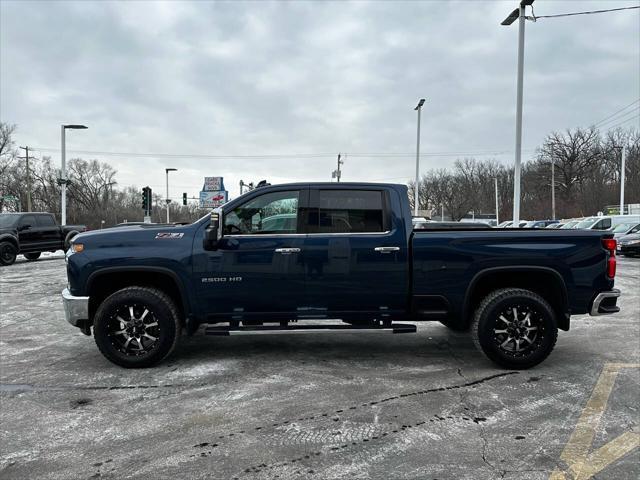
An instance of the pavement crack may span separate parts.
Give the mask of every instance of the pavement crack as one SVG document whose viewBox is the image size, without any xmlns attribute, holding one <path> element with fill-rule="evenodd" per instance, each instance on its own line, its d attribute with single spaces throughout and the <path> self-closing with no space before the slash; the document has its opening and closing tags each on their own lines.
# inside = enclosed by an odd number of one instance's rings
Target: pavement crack
<svg viewBox="0 0 640 480">
<path fill-rule="evenodd" d="M 507 376 L 519 374 L 521 372 L 511 371 L 491 375 L 475 380 L 449 386 L 433 388 L 400 394 L 393 396 L 367 402 L 357 405 L 352 405 L 335 409 L 331 411 L 312 414 L 278 422 L 246 428 L 245 429 L 215 436 L 212 440 L 204 441 L 192 446 L 198 448 L 208 447 L 215 443 L 217 447 L 221 440 L 230 439 L 238 435 L 245 434 L 249 432 L 257 433 L 259 432 L 263 433 L 270 428 L 275 428 L 289 425 L 293 423 L 314 420 L 332 419 L 336 421 L 340 418 L 335 416 L 348 411 L 351 412 L 358 409 L 367 408 L 384 403 L 414 396 L 425 395 L 438 392 L 457 390 L 464 392 L 464 389 L 476 386 L 486 382 Z M 473 422 L 478 423 L 487 419 L 481 417 L 476 417 Z M 470 411 L 469 407 L 465 406 L 465 410 Z M 463 376 L 460 368 L 460 375 Z M 192 455 L 193 458 L 198 455 Z"/>
</svg>

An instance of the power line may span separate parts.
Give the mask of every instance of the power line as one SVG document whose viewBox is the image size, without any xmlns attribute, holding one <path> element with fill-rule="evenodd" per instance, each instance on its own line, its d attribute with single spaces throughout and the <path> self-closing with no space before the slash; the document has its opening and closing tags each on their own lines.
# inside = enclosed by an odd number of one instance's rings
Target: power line
<svg viewBox="0 0 640 480">
<path fill-rule="evenodd" d="M 629 116 L 629 115 L 633 115 L 638 113 L 639 109 L 635 109 L 622 115 L 614 118 L 606 122 L 602 123 L 599 127 L 604 127 L 608 129 L 611 128 L 611 125 L 616 123 L 620 121 L 626 121 L 626 118 L 630 117 Z"/>
<path fill-rule="evenodd" d="M 594 124 L 594 126 L 598 126 L 602 123 L 618 114 L 619 113 L 625 110 L 631 106 L 639 102 L 640 102 L 640 98 L 638 99 L 637 99 L 633 102 L 610 115 L 602 119 Z"/>
<path fill-rule="evenodd" d="M 537 16 L 533 14 L 532 20 L 536 21 L 537 19 L 546 18 L 568 17 L 570 16 L 597 14 L 611 12 L 626 10 L 636 9 L 640 8 L 640 6 L 631 6 L 629 7 L 625 7 L 609 9 L 598 10 L 590 11 L 576 12 L 561 14 L 551 15 Z"/>
<path fill-rule="evenodd" d="M 614 129 L 621 126 L 622 125 L 629 122 L 630 121 L 640 117 L 640 114 L 636 114 L 636 115 L 615 125 L 608 127 L 610 129 Z"/>
</svg>

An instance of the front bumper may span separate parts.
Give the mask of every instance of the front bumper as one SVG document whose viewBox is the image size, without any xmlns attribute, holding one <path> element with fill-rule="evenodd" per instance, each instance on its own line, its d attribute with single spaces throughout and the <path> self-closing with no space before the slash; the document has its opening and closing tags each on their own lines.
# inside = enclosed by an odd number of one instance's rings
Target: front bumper
<svg viewBox="0 0 640 480">
<path fill-rule="evenodd" d="M 71 325 L 82 328 L 83 326 L 89 318 L 89 296 L 83 297 L 73 296 L 67 288 L 62 291 L 62 296 L 66 319 Z"/>
<path fill-rule="evenodd" d="M 609 291 L 600 292 L 595 298 L 592 304 L 590 312 L 590 316 L 596 316 L 616 313 L 620 311 L 620 308 L 616 305 L 617 299 L 621 293 L 619 289 L 613 289 Z"/>
</svg>

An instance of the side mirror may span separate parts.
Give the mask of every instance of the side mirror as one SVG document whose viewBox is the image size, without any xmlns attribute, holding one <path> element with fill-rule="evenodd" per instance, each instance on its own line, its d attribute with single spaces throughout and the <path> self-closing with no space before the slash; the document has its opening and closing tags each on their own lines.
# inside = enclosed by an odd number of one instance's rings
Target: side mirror
<svg viewBox="0 0 640 480">
<path fill-rule="evenodd" d="M 216 250 L 218 245 L 220 229 L 220 215 L 215 212 L 211 214 L 211 222 L 204 232 L 203 247 L 204 250 Z"/>
<path fill-rule="evenodd" d="M 20 231 L 27 230 L 31 228 L 31 225 L 29 224 L 25 224 L 18 227 L 18 231 Z"/>
</svg>

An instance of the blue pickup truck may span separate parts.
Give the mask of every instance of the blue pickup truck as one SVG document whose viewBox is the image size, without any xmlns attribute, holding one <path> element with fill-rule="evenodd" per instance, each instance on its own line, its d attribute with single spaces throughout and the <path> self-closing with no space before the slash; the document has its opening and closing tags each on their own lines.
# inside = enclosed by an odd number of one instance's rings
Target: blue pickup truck
<svg viewBox="0 0 640 480">
<path fill-rule="evenodd" d="M 353 330 L 399 333 L 416 331 L 415 323 L 403 324 L 398 321 L 439 321 L 453 330 L 468 331 L 480 350 L 502 367 L 524 369 L 540 363 L 550 354 L 556 342 L 558 329 L 569 330 L 571 314 L 603 315 L 618 312 L 617 299 L 621 292 L 614 288 L 616 242 L 611 233 L 595 231 L 453 228 L 449 225 L 425 224 L 422 229 L 413 229 L 406 185 L 355 183 L 296 183 L 261 187 L 244 194 L 192 224 L 171 226 L 140 225 L 79 234 L 67 254 L 68 288 L 62 293 L 67 321 L 91 336 L 107 359 L 124 367 L 148 367 L 169 356 L 182 332 L 218 335 L 285 333 Z"/>
</svg>

